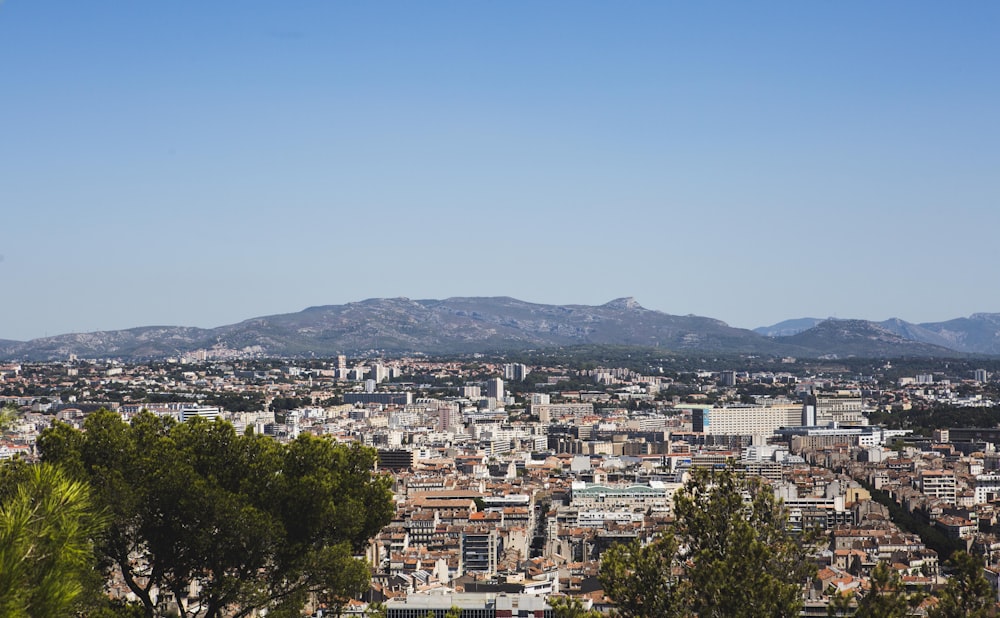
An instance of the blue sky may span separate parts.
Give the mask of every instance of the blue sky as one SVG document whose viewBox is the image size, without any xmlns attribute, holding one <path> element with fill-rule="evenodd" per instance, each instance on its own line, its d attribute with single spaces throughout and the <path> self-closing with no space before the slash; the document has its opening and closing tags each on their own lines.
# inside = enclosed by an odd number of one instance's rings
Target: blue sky
<svg viewBox="0 0 1000 618">
<path fill-rule="evenodd" d="M 8 0 L 0 5 L 0 338 L 15 339 L 158 324 L 212 327 L 256 316 L 378 297 L 512 296 L 533 302 L 599 304 L 624 295 L 666 313 L 707 315 L 746 328 L 806 315 L 931 321 L 1000 310 L 1000 289 L 993 280 L 1000 226 L 999 3 L 835 2 L 91 2 Z"/>
</svg>

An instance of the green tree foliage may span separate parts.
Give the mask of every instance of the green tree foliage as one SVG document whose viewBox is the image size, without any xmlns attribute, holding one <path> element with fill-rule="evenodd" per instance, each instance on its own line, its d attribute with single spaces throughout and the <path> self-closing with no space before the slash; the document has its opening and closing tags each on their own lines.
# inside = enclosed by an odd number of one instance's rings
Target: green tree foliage
<svg viewBox="0 0 1000 618">
<path fill-rule="evenodd" d="M 263 394 L 255 391 L 244 391 L 240 392 L 211 392 L 206 394 L 204 400 L 204 404 L 218 406 L 230 412 L 235 412 L 256 411 L 261 410 L 265 407 Z"/>
<path fill-rule="evenodd" d="M 677 539 L 669 532 L 646 546 L 637 541 L 615 545 L 603 554 L 600 569 L 600 579 L 604 586 L 606 594 L 616 602 L 617 615 L 623 618 L 651 618 L 661 616 L 683 616 L 679 576 L 680 570 Z"/>
<path fill-rule="evenodd" d="M 69 615 L 87 598 L 86 594 L 94 583 L 91 576 L 95 567 L 92 540 L 101 530 L 105 520 L 95 508 L 87 484 L 69 478 L 53 465 L 43 464 L 34 466 L 19 466 L 14 473 L 4 474 L 5 497 L 0 504 L 0 616 L 7 618 L 62 618 Z"/>
<path fill-rule="evenodd" d="M 554 618 L 602 618 L 603 614 L 599 611 L 595 609 L 585 609 L 582 601 L 578 597 L 560 596 L 552 596 L 547 601 L 553 609 L 553 614 Z"/>
<path fill-rule="evenodd" d="M 832 618 L 833 617 L 852 616 L 856 610 L 855 595 L 851 592 L 839 592 L 835 586 L 831 586 L 829 590 L 830 601 L 827 606 L 827 615 Z"/>
<path fill-rule="evenodd" d="M 869 580 L 870 588 L 860 600 L 854 616 L 858 618 L 904 618 L 909 612 L 911 598 L 904 590 L 899 574 L 895 571 L 885 562 L 879 562 L 872 571 Z"/>
<path fill-rule="evenodd" d="M 713 474 L 697 474 L 675 501 L 675 510 L 680 534 L 684 538 L 685 560 L 693 563 L 685 575 L 692 590 L 692 609 L 700 616 L 797 616 L 802 604 L 802 587 L 812 574 L 814 568 L 805 555 L 800 539 L 788 533 L 786 512 L 776 500 L 771 489 L 756 478 L 745 478 L 726 472 Z"/>
<path fill-rule="evenodd" d="M 386 606 L 382 603 L 378 602 L 373 602 L 367 607 L 364 614 L 365 618 L 386 618 L 387 612 Z"/>
<path fill-rule="evenodd" d="M 635 543 L 612 548 L 601 563 L 601 577 L 605 590 L 617 605 L 619 614 L 631 618 L 659 616 L 740 617 L 775 616 L 797 616 L 802 606 L 802 590 L 814 570 L 805 553 L 806 540 L 788 533 L 786 513 L 769 488 L 753 478 L 746 478 L 729 471 L 696 471 L 692 479 L 675 498 L 676 522 L 672 530 L 645 548 Z"/>
<path fill-rule="evenodd" d="M 981 557 L 959 551 L 952 555 L 949 562 L 953 569 L 945 587 L 939 594 L 939 603 L 929 611 L 929 618 L 985 618 L 998 615 L 992 587 L 984 575 L 984 562 Z"/>
<path fill-rule="evenodd" d="M 10 427 L 15 422 L 19 416 L 19 412 L 17 408 L 11 405 L 4 405 L 0 410 L 0 432 L 4 431 Z"/>
<path fill-rule="evenodd" d="M 915 407 L 911 409 L 889 412 L 878 412 L 870 414 L 870 421 L 874 424 L 883 424 L 891 428 L 903 428 L 928 433 L 934 429 L 954 427 L 996 427 L 1000 422 L 1000 406 L 978 408 L 958 407 L 940 404 L 930 407 Z"/>
<path fill-rule="evenodd" d="M 310 397 L 275 397 L 271 402 L 270 407 L 272 411 L 279 413 L 291 410 L 300 407 L 308 406 L 312 405 L 312 401 Z"/>
<path fill-rule="evenodd" d="M 144 412 L 127 425 L 117 414 L 102 410 L 87 418 L 84 433 L 61 424 L 45 431 L 38 441 L 43 460 L 57 462 L 89 481 L 112 518 L 107 534 L 99 549 L 106 568 L 117 570 L 151 617 L 157 609 L 156 590 L 172 592 L 175 598 L 191 600 L 180 608 L 181 617 L 215 618 L 222 615 L 240 617 L 262 609 L 275 616 L 300 609 L 311 594 L 332 605 L 363 591 L 370 577 L 367 565 L 354 557 L 362 552 L 368 540 L 390 521 L 393 511 L 388 478 L 373 476 L 375 452 L 359 445 L 338 445 L 328 440 L 305 435 L 286 445 L 260 435 L 238 435 L 230 424 L 196 419 L 182 424 Z M 196 581 L 197 598 L 187 597 Z"/>
</svg>

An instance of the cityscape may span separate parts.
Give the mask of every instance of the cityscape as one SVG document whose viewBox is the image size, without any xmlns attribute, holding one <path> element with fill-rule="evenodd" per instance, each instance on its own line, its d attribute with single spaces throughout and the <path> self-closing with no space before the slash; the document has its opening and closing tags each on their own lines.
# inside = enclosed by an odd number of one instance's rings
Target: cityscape
<svg viewBox="0 0 1000 618">
<path fill-rule="evenodd" d="M 873 570 L 887 564 L 902 593 L 919 600 L 912 615 L 926 615 L 950 579 L 952 554 L 962 551 L 981 559 L 992 605 L 1000 599 L 1000 455 L 994 447 L 1000 439 L 1000 361 L 981 359 L 856 361 L 852 363 L 782 358 L 723 361 L 667 356 L 650 365 L 645 358 L 620 365 L 600 363 L 600 350 L 532 365 L 478 354 L 452 358 L 209 359 L 205 349 L 184 357 L 143 363 L 71 358 L 61 362 L 9 363 L 0 367 L 2 402 L 8 412 L 0 459 L 37 461 L 40 438 L 53 425 L 84 430 L 89 417 L 109 412 L 129 424 L 149 413 L 173 423 L 230 423 L 236 434 L 258 435 L 288 445 L 307 435 L 340 444 L 362 444 L 375 454 L 373 473 L 391 479 L 392 516 L 356 557 L 371 566 L 366 592 L 335 608 L 312 596 L 302 610 L 312 616 L 370 615 L 374 608 L 391 618 L 445 614 L 459 607 L 462 616 L 534 616 L 553 612 L 552 598 L 577 599 L 580 611 L 611 613 L 618 607 L 600 577 L 602 559 L 614 546 L 650 542 L 675 522 L 675 498 L 699 472 L 729 470 L 758 481 L 784 510 L 787 532 L 809 540 L 810 577 L 798 583 L 800 616 L 825 616 L 838 599 L 862 600 L 872 593 Z M 205 604 L 195 578 L 184 597 L 154 587 L 150 593 L 157 612 L 204 616 Z M 113 569 L 105 591 L 115 601 L 135 604 L 137 596 Z"/>
<path fill-rule="evenodd" d="M 999 2 L 878 2 L 454 2 L 99 2 L 0 0 L 0 67 L 3 119 L 0 160 L 0 618 L 759 618 L 763 617 L 980 618 L 1000 615 L 1000 286 L 990 284 L 1000 226 Z"/>
</svg>

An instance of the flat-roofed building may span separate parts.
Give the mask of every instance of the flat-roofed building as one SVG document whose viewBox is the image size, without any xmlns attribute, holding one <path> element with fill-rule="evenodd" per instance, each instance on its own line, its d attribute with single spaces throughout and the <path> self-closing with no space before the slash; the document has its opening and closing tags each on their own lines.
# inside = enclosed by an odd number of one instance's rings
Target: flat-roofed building
<svg viewBox="0 0 1000 618">
<path fill-rule="evenodd" d="M 714 407 L 692 407 L 692 431 L 715 435 L 735 435 L 768 436 L 773 435 L 777 429 L 784 427 L 800 426 L 802 424 L 803 408 L 801 403 L 788 401 L 762 405 L 752 404 L 742 404 Z"/>
<path fill-rule="evenodd" d="M 953 472 L 949 470 L 925 470 L 920 471 L 918 476 L 919 490 L 927 496 L 941 499 L 953 504 L 956 502 L 956 480 Z"/>
<path fill-rule="evenodd" d="M 863 415 L 864 410 L 863 399 L 859 397 L 820 393 L 809 398 L 806 404 L 815 406 L 815 425 L 824 426 L 845 424 L 860 425 L 867 425 L 867 418 Z"/>
<path fill-rule="evenodd" d="M 399 405 L 409 405 L 413 403 L 412 392 L 373 392 L 371 393 L 344 393 L 343 398 L 345 404 L 354 404 L 359 403 L 364 404 Z"/>
<path fill-rule="evenodd" d="M 655 512 L 672 513 L 674 494 L 683 487 L 683 483 L 671 483 L 652 480 L 646 484 L 614 485 L 586 483 L 581 481 L 573 482 L 571 488 L 571 505 L 581 511 L 619 511 L 646 512 L 651 510 Z"/>
<path fill-rule="evenodd" d="M 976 504 L 983 504 L 1000 500 L 1000 474 L 983 474 L 976 476 L 975 482 L 974 499 Z"/>
<path fill-rule="evenodd" d="M 553 618 L 554 614 L 551 606 L 547 604 L 545 595 L 525 594 L 485 593 L 464 592 L 454 593 L 410 594 L 405 597 L 388 599 L 385 604 L 387 618 L 424 618 L 428 616 L 435 618 L 444 618 L 454 608 L 460 610 L 459 618 Z"/>
<path fill-rule="evenodd" d="M 593 403 L 561 403 L 553 404 L 549 403 L 541 404 L 533 404 L 530 407 L 531 413 L 537 415 L 540 423 L 551 423 L 552 419 L 567 416 L 581 417 L 594 415 L 594 408 Z"/>
</svg>

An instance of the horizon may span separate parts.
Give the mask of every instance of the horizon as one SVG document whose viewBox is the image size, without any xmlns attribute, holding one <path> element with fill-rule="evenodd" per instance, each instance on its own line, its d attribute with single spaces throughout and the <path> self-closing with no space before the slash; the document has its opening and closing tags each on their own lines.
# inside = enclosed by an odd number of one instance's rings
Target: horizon
<svg viewBox="0 0 1000 618">
<path fill-rule="evenodd" d="M 0 339 L 26 341 L 42 337 L 160 325 L 212 328 L 255 317 L 383 297 L 437 298 L 506 295 L 536 303 L 598 305 L 625 295 L 666 314 L 707 316 L 747 330 L 810 315 L 926 323 L 1000 310 L 1000 290 L 984 281 L 999 224 L 1000 84 L 992 77 L 1000 42 L 993 32 L 1000 5 L 983 1 L 949 7 L 931 2 L 843 5 L 780 3 L 697 5 L 658 3 L 622 7 L 595 3 L 274 4 L 120 5 L 0 2 L 0 72 L 5 78 L 6 133 L 0 159 L 6 235 L 0 240 Z"/>
</svg>

